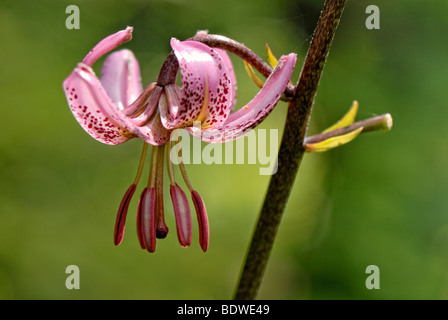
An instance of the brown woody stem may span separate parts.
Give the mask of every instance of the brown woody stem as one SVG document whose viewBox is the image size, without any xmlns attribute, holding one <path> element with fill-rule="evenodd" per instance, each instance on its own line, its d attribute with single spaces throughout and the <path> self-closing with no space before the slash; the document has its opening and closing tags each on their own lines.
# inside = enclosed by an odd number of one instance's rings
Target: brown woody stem
<svg viewBox="0 0 448 320">
<path fill-rule="evenodd" d="M 314 100 L 325 62 L 345 5 L 346 0 L 327 0 L 315 31 L 297 86 L 295 87 L 294 98 L 289 105 L 284 132 L 278 156 L 278 171 L 271 179 L 253 236 L 235 295 L 235 299 L 255 299 L 259 289 L 280 222 L 305 150 L 304 142 Z"/>
</svg>

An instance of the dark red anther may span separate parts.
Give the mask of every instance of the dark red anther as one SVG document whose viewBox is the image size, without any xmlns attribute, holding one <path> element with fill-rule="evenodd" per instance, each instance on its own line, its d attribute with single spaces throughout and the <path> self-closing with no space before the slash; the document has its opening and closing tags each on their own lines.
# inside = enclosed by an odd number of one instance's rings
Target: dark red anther
<svg viewBox="0 0 448 320">
<path fill-rule="evenodd" d="M 178 238 L 180 244 L 184 247 L 188 247 L 191 243 L 191 233 L 192 235 L 191 226 L 191 218 L 188 200 L 185 194 L 180 187 L 176 184 L 177 185 L 171 185 L 170 189 L 170 193 L 174 209 Z"/>
<path fill-rule="evenodd" d="M 149 252 L 154 252 L 156 244 L 156 193 L 155 188 L 145 188 L 142 193 L 140 199 L 138 208 L 137 219 L 137 232 L 141 247 Z"/>
<path fill-rule="evenodd" d="M 117 247 L 122 241 L 124 236 L 125 223 L 128 209 L 130 201 L 134 193 L 136 188 L 136 184 L 132 184 L 127 190 L 120 204 L 117 215 L 114 233 L 114 242 Z"/>
<path fill-rule="evenodd" d="M 206 208 L 204 202 L 202 198 L 196 190 L 192 190 L 191 194 L 197 215 L 198 224 L 199 228 L 199 242 L 202 249 L 205 253 L 207 251 L 209 244 L 209 226 Z"/>
</svg>

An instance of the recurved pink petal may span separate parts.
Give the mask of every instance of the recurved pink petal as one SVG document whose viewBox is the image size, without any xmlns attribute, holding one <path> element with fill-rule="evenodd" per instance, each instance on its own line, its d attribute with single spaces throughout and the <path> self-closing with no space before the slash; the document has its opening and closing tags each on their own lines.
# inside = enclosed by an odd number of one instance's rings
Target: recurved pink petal
<svg viewBox="0 0 448 320">
<path fill-rule="evenodd" d="M 165 127 L 170 129 L 192 125 L 193 121 L 201 121 L 203 127 L 212 128 L 219 128 L 225 121 L 232 108 L 234 85 L 231 78 L 232 77 L 227 68 L 228 62 L 224 61 L 220 54 L 213 49 L 202 43 L 194 41 L 180 41 L 173 38 L 171 41 L 171 46 L 178 60 L 182 79 L 182 84 L 181 91 L 179 95 L 179 104 L 175 105 L 168 103 L 168 110 L 161 111 L 162 122 Z"/>
<path fill-rule="evenodd" d="M 243 135 L 260 124 L 265 118 L 274 108 L 285 89 L 291 77 L 296 61 L 296 54 L 291 53 L 280 58 L 278 63 L 260 91 L 246 106 L 231 114 L 229 116 L 223 126 L 218 129 L 208 129 L 204 130 L 194 127 L 186 128 L 192 135 L 204 141 L 214 143 L 220 143 L 233 140 Z"/>
<path fill-rule="evenodd" d="M 111 53 L 104 62 L 101 73 L 101 83 L 114 104 L 121 110 L 128 106 L 138 98 L 142 90 L 140 70 L 138 62 L 131 50 L 124 49 Z"/>
<path fill-rule="evenodd" d="M 101 142 L 112 145 L 119 144 L 137 136 L 152 145 L 164 145 L 169 139 L 169 132 L 162 125 L 159 119 L 153 119 L 146 125 L 140 128 L 138 121 L 129 117 L 121 110 L 130 104 L 134 98 L 137 103 L 144 103 L 150 97 L 153 90 L 153 84 L 141 94 L 140 73 L 137 61 L 134 56 L 129 50 L 119 51 L 106 60 L 106 65 L 103 71 L 103 78 L 107 91 L 101 83 L 90 66 L 100 57 L 121 44 L 131 39 L 132 33 L 132 27 L 127 28 L 104 39 L 94 47 L 84 59 L 64 81 L 63 86 L 70 108 L 78 122 L 92 137 Z"/>
<path fill-rule="evenodd" d="M 93 138 L 104 143 L 113 145 L 122 143 L 135 136 L 127 130 L 114 114 L 117 107 L 111 100 L 98 80 L 93 70 L 90 68 L 97 59 L 132 38 L 132 27 L 129 27 L 124 30 L 118 32 L 107 37 L 101 41 L 88 53 L 84 59 L 65 80 L 63 85 L 68 103 L 75 117 L 80 124 Z M 110 87 L 119 85 L 126 86 L 118 77 L 117 70 L 124 69 L 120 67 L 106 77 Z M 127 83 L 137 90 L 141 90 L 133 79 Z M 138 64 L 129 69 L 134 73 L 137 71 L 136 77 L 139 77 Z M 117 88 L 109 88 L 110 93 Z M 132 95 L 137 95 L 141 92 L 136 92 Z M 109 66 L 108 70 L 113 70 Z"/>
<path fill-rule="evenodd" d="M 111 101 L 92 69 L 83 63 L 79 63 L 72 73 L 64 80 L 63 85 L 68 103 L 72 112 L 76 119 L 86 132 L 90 134 L 95 139 L 106 144 L 113 145 L 119 144 L 125 142 L 135 136 L 131 132 L 124 127 L 124 125 L 116 115 L 118 109 Z"/>
<path fill-rule="evenodd" d="M 178 238 L 180 244 L 184 247 L 188 247 L 191 243 L 192 234 L 191 227 L 191 216 L 187 197 L 180 187 L 176 184 L 177 185 L 171 185 L 170 189 L 170 193 L 174 209 Z"/>
<path fill-rule="evenodd" d="M 131 40 L 132 36 L 133 27 L 128 27 L 124 30 L 122 30 L 111 35 L 110 35 L 99 42 L 85 57 L 82 62 L 87 65 L 91 67 L 100 57 L 116 48 L 122 44 Z"/>
<path fill-rule="evenodd" d="M 113 103 L 93 71 L 90 67 L 80 62 L 75 69 L 63 83 L 68 102 L 75 117 L 83 128 L 95 139 L 104 143 L 112 145 L 122 143 L 136 136 L 148 143 L 152 145 L 163 145 L 169 140 L 170 132 L 164 128 L 160 121 L 159 117 L 155 117 L 144 126 L 140 127 L 137 119 L 133 119 L 127 116 Z M 144 91 L 141 95 L 147 95 Z"/>
<path fill-rule="evenodd" d="M 209 226 L 206 208 L 204 202 L 202 198 L 196 190 L 192 190 L 191 195 L 192 193 L 192 199 L 196 210 L 199 229 L 199 242 L 202 249 L 205 253 L 207 251 L 209 244 Z"/>
</svg>

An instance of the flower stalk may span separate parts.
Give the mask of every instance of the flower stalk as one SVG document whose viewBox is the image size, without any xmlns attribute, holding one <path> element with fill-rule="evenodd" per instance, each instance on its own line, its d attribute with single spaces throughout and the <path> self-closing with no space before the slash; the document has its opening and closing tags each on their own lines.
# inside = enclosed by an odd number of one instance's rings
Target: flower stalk
<svg viewBox="0 0 448 320">
<path fill-rule="evenodd" d="M 235 299 L 242 300 L 248 300 L 256 298 L 267 264 L 277 231 L 305 151 L 305 138 L 312 109 L 319 82 L 328 53 L 343 11 L 346 0 L 327 0 L 323 9 L 306 57 L 299 80 L 294 89 L 293 99 L 289 104 L 285 127 L 278 155 L 278 172 L 272 176 L 246 258 L 235 294 Z"/>
</svg>

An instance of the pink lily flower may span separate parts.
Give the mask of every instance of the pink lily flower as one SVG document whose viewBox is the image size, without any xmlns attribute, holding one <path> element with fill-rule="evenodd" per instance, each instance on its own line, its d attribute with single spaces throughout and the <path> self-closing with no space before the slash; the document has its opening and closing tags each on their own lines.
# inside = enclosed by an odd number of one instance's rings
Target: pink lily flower
<svg viewBox="0 0 448 320">
<path fill-rule="evenodd" d="M 170 135 L 174 129 L 185 128 L 192 135 L 208 142 L 225 142 L 237 138 L 256 126 L 272 111 L 288 84 L 296 62 L 296 55 L 292 53 L 286 56 L 282 56 L 260 92 L 244 107 L 237 111 L 232 112 L 236 102 L 236 79 L 230 59 L 224 50 L 210 47 L 202 43 L 190 40 L 182 41 L 172 38 L 170 44 L 177 59 L 183 85 L 151 83 L 144 90 L 142 86 L 139 65 L 133 53 L 126 49 L 114 52 L 107 57 L 103 65 L 100 80 L 91 67 L 101 57 L 132 38 L 132 26 L 102 39 L 63 82 L 63 86 L 69 106 L 76 119 L 86 132 L 96 140 L 109 145 L 117 145 L 134 138 L 140 138 L 145 142 L 136 178 L 126 192 L 120 205 L 117 216 L 114 237 L 114 242 L 117 246 L 122 242 L 129 203 L 135 191 L 141 175 L 148 145 L 153 145 L 148 185 L 141 194 L 137 214 L 137 232 L 141 247 L 150 252 L 155 252 L 156 238 L 164 238 L 169 232 L 164 220 L 163 197 L 163 176 L 165 144 L 168 152 L 171 148 Z M 181 245 L 187 248 L 191 243 L 191 219 L 187 196 L 175 181 L 171 160 L 167 157 L 167 164 L 170 180 L 170 193 L 175 214 L 178 239 Z M 182 164 L 180 164 L 182 175 L 190 191 L 197 215 L 199 230 L 199 240 L 201 248 L 205 253 L 209 244 L 209 227 L 206 209 L 203 199 L 191 185 Z M 195 121 L 201 121 L 201 129 L 193 126 Z"/>
</svg>

